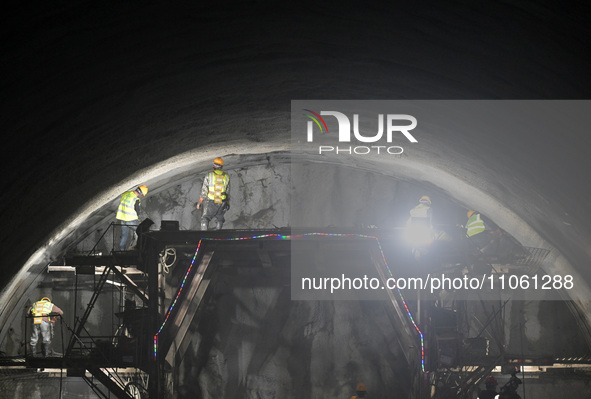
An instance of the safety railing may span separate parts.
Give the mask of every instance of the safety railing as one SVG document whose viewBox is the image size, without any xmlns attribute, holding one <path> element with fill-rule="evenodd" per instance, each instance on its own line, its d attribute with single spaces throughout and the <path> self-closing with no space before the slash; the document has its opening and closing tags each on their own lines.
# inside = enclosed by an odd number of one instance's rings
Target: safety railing
<svg viewBox="0 0 591 399">
<path fill-rule="evenodd" d="M 112 237 L 111 250 L 112 252 L 115 248 L 115 227 L 113 226 L 121 226 L 121 224 L 119 223 L 111 222 L 98 239 L 95 244 L 89 252 L 88 250 L 88 255 L 96 255 L 97 253 L 97 248 L 99 245 L 103 240 L 109 231 L 110 230 L 112 230 Z"/>
<path fill-rule="evenodd" d="M 126 226 L 130 228 L 129 234 L 131 235 L 128 240 L 127 247 L 130 248 L 137 246 L 141 235 L 149 230 L 154 223 L 153 221 L 147 218 L 136 225 L 131 225 L 119 222 L 111 222 L 107 228 L 103 232 L 97 240 L 94 246 L 88 251 L 87 255 L 98 255 L 97 249 L 100 243 L 104 240 L 108 232 L 112 230 L 112 243 L 110 244 L 111 252 L 120 251 L 119 247 L 122 231 L 122 227 Z M 115 234 L 117 229 L 120 234 Z M 105 245 L 109 248 L 109 243 Z"/>
<path fill-rule="evenodd" d="M 68 356 L 71 360 L 85 358 L 93 359 L 99 364 L 120 363 L 125 362 L 126 349 L 129 345 L 129 338 L 124 335 L 76 335 L 73 330 L 59 313 L 51 313 L 42 317 L 26 314 L 26 321 L 24 330 L 25 354 L 26 358 L 34 357 L 55 358 Z M 67 347 L 68 342 L 75 342 L 74 349 L 68 352 Z M 33 322 L 38 318 L 42 319 L 40 323 Z"/>
</svg>

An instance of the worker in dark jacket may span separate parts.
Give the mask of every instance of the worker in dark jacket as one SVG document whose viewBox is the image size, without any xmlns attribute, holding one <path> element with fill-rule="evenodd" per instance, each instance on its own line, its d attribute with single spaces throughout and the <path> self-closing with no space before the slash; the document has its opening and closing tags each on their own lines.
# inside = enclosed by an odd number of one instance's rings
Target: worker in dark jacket
<svg viewBox="0 0 591 399">
<path fill-rule="evenodd" d="M 42 339 L 42 353 L 44 357 L 48 357 L 51 352 L 52 328 L 52 323 L 54 323 L 57 317 L 63 315 L 63 311 L 59 307 L 52 303 L 50 299 L 45 297 L 40 300 L 32 304 L 32 306 L 28 309 L 28 313 L 33 316 L 33 330 L 30 339 L 30 348 L 33 355 L 36 353 L 36 346 L 40 336 Z"/>
<path fill-rule="evenodd" d="M 496 379 L 491 375 L 492 376 L 488 376 L 485 380 L 485 385 L 486 389 L 485 390 L 480 392 L 478 396 L 478 399 L 494 399 L 498 394 L 499 393 L 495 390 L 498 384 Z"/>
<path fill-rule="evenodd" d="M 230 199 L 229 195 L 230 185 L 230 180 L 229 175 L 222 170 L 224 164 L 222 158 L 218 157 L 213 160 L 213 170 L 206 175 L 203 182 L 200 198 L 196 208 L 200 209 L 204 207 L 201 220 L 201 230 L 208 230 L 210 220 L 215 219 L 215 229 L 220 230 L 225 222 L 224 213 L 230 209 Z"/>
</svg>

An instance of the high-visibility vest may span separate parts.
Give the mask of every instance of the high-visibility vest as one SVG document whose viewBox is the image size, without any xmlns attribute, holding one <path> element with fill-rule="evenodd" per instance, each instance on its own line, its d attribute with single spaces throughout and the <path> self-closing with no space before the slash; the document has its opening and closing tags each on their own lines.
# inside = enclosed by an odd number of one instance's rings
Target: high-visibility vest
<svg viewBox="0 0 591 399">
<path fill-rule="evenodd" d="M 484 222 L 481 218 L 480 214 L 478 213 L 474 213 L 468 220 L 466 224 L 466 230 L 467 228 L 466 236 L 471 237 L 477 234 L 484 232 L 486 228 Z"/>
<path fill-rule="evenodd" d="M 411 218 L 426 218 L 430 217 L 429 210 L 431 209 L 429 205 L 420 203 L 412 209 L 410 210 L 410 214 Z"/>
<path fill-rule="evenodd" d="M 411 224 L 417 224 L 421 225 L 430 226 L 431 223 L 430 206 L 426 204 L 421 203 L 416 206 L 410 210 L 410 218 L 408 222 Z"/>
<path fill-rule="evenodd" d="M 34 324 L 41 324 L 42 322 L 42 316 L 46 316 L 51 313 L 54 305 L 50 302 L 43 300 L 42 301 L 38 301 L 34 304 L 32 308 L 32 312 L 34 317 Z"/>
<path fill-rule="evenodd" d="M 214 203 L 220 204 L 228 197 L 226 192 L 228 185 L 229 181 L 229 177 L 224 171 L 220 170 L 216 170 L 209 172 L 208 177 L 209 182 L 208 191 L 208 198 L 214 201 Z"/>
<path fill-rule="evenodd" d="M 138 216 L 135 208 L 135 204 L 139 199 L 134 191 L 126 191 L 122 196 L 118 209 L 116 217 L 117 220 L 128 221 L 138 220 Z"/>
</svg>

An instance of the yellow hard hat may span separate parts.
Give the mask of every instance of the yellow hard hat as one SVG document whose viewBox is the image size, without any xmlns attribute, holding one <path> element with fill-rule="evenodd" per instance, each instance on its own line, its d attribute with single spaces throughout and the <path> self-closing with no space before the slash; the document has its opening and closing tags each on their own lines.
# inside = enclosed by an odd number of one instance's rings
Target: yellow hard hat
<svg viewBox="0 0 591 399">
<path fill-rule="evenodd" d="M 222 167 L 224 165 L 223 160 L 221 157 L 216 157 L 218 158 L 215 158 L 213 162 L 214 166 Z"/>
<path fill-rule="evenodd" d="M 42 301 L 51 302 L 51 299 L 46 297 L 44 297 L 39 301 Z"/>
<path fill-rule="evenodd" d="M 473 210 L 469 210 L 467 213 L 467 217 L 469 218 L 476 212 Z"/>
<path fill-rule="evenodd" d="M 360 382 L 357 384 L 356 391 L 366 391 L 366 386 L 363 382 Z"/>
<path fill-rule="evenodd" d="M 429 196 L 425 195 L 423 195 L 419 200 L 420 203 L 428 203 L 426 204 L 431 205 L 431 201 Z"/>
<path fill-rule="evenodd" d="M 143 185 L 140 185 L 138 188 L 141 192 L 144 197 L 148 192 L 148 190 L 147 186 Z"/>
</svg>

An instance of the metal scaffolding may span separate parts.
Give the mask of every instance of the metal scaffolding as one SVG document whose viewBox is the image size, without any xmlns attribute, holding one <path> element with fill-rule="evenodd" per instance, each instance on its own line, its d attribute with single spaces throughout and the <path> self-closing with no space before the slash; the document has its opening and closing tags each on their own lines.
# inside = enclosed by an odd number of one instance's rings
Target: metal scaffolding
<svg viewBox="0 0 591 399">
<path fill-rule="evenodd" d="M 322 231 L 294 231 L 290 229 L 257 230 L 182 231 L 174 227 L 158 231 L 140 231 L 136 250 L 122 252 L 112 251 L 107 256 L 91 253 L 66 256 L 64 264 L 54 266 L 55 270 L 74 271 L 74 302 L 83 301 L 79 281 L 84 280 L 84 291 L 90 294 L 82 313 L 73 315 L 74 323 L 69 327 L 61 317 L 56 324 L 62 346 L 61 351 L 44 358 L 27 352 L 24 357 L 0 359 L 0 367 L 14 367 L 15 373 L 36 370 L 51 370 L 53 376 L 79 377 L 100 397 L 126 399 L 175 397 L 175 378 L 172 371 L 179 366 L 191 341 L 190 326 L 199 323 L 203 307 L 223 268 L 266 271 L 256 277 L 259 285 L 280 286 L 289 283 L 293 240 L 304 240 L 310 253 L 327 245 L 336 253 L 353 247 L 365 256 L 384 286 L 393 269 L 416 269 L 418 264 L 427 272 L 458 271 L 479 272 L 475 265 L 486 265 L 497 272 L 503 269 L 528 273 L 539 265 L 548 252 L 541 249 L 518 247 L 511 258 L 504 254 L 502 265 L 498 257 L 472 256 L 466 248 L 446 247 L 432 250 L 420 259 L 400 249 L 400 244 L 384 245 L 400 241 L 400 231 L 367 230 L 361 232 L 334 229 Z M 463 300 L 449 301 L 440 295 L 404 297 L 397 288 L 386 290 L 383 298 L 405 360 L 412 371 L 411 398 L 470 398 L 479 383 L 497 367 L 518 364 L 522 360 L 505 353 L 503 343 L 503 314 L 506 303 L 482 304 L 482 311 L 487 317 L 475 333 L 466 318 L 470 311 Z M 115 304 L 110 331 L 101 325 L 98 332 L 88 324 L 100 303 L 106 297 Z M 528 359 L 531 364 L 551 366 L 557 359 Z M 240 284 L 251 284 L 247 272 L 237 279 Z"/>
</svg>

